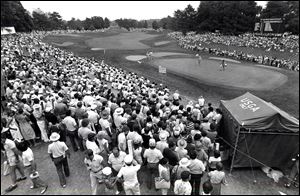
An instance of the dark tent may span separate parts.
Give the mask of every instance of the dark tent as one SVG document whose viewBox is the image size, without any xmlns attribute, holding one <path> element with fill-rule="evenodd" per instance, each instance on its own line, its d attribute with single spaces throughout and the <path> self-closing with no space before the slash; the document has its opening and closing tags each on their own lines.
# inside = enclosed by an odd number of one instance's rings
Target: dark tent
<svg viewBox="0 0 300 196">
<path fill-rule="evenodd" d="M 296 156 L 299 152 L 299 120 L 291 116 L 274 105 L 259 98 L 248 92 L 243 95 L 234 99 L 226 101 L 221 100 L 220 107 L 223 113 L 223 119 L 219 133 L 219 135 L 230 147 L 230 154 L 232 158 L 231 170 L 234 167 L 259 167 L 265 165 L 282 169 L 286 169 L 291 166 L 291 158 Z M 255 158 L 251 160 L 248 156 Z"/>
</svg>

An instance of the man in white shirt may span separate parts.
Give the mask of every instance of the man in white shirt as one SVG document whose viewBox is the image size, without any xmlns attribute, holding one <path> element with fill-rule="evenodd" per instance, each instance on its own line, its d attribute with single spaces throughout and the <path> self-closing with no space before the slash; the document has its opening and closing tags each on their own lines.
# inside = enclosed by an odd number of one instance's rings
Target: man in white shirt
<svg viewBox="0 0 300 196">
<path fill-rule="evenodd" d="M 5 156 L 6 154 L 7 159 L 10 169 L 10 173 L 12 181 L 12 183 L 5 191 L 5 192 L 9 192 L 17 188 L 17 181 L 24 180 L 26 179 L 26 177 L 24 173 L 24 166 L 21 160 L 20 156 L 21 154 L 17 149 L 14 141 L 7 139 L 5 133 L 2 133 L 1 136 L 1 142 L 4 147 L 5 151 Z M 17 180 L 16 175 L 16 171 L 17 167 L 20 173 L 21 173 L 22 177 Z"/>
<path fill-rule="evenodd" d="M 156 148 L 156 143 L 154 139 L 150 139 L 149 142 L 149 149 L 146 149 L 143 156 L 147 159 L 147 167 L 149 171 L 149 178 L 147 185 L 147 186 L 150 190 L 154 181 L 154 176 L 157 176 L 158 172 L 158 166 L 159 160 L 163 158 L 161 151 Z"/>
<path fill-rule="evenodd" d="M 132 162 L 133 162 L 133 158 L 132 155 L 126 155 L 125 159 L 124 157 L 125 166 L 121 168 L 117 176 L 117 180 L 119 180 L 119 178 L 123 177 L 124 181 L 124 183 L 123 184 L 126 195 L 140 195 L 140 185 L 138 181 L 137 174 L 137 173 L 140 169 L 141 165 L 138 164 L 134 166 Z"/>
<path fill-rule="evenodd" d="M 118 176 L 117 175 L 120 170 L 124 165 L 124 160 L 126 156 L 126 153 L 122 151 L 118 151 L 120 150 L 116 147 L 114 147 L 112 151 L 112 154 L 110 154 L 108 160 L 108 164 L 110 164 L 112 168 L 112 172 L 114 176 Z M 118 192 L 117 193 L 121 192 L 123 188 L 122 187 L 122 183 L 118 182 L 116 182 Z"/>
<path fill-rule="evenodd" d="M 97 191 L 99 184 L 97 180 L 101 180 L 103 179 L 103 175 L 102 171 L 103 167 L 102 163 L 103 161 L 103 157 L 99 155 L 92 153 L 94 152 L 90 149 L 89 149 L 85 151 L 85 156 L 84 162 L 87 167 L 88 171 L 90 171 L 91 187 L 92 191 L 92 195 L 97 195 Z"/>
<path fill-rule="evenodd" d="M 180 180 L 176 180 L 174 184 L 174 191 L 175 195 L 191 195 L 192 191 L 192 187 L 189 181 L 190 179 L 190 172 L 188 171 L 183 171 L 181 174 L 181 178 Z"/>
<path fill-rule="evenodd" d="M 213 122 L 213 118 L 215 117 L 216 113 L 213 108 L 214 107 L 209 107 L 209 112 L 205 118 L 206 119 L 211 123 Z"/>
<path fill-rule="evenodd" d="M 75 138 L 76 139 L 79 146 L 82 152 L 84 150 L 82 142 L 78 135 L 78 127 L 76 121 L 72 116 L 71 118 L 71 110 L 68 110 L 66 114 L 67 115 L 62 121 L 63 124 L 65 124 L 68 132 L 68 135 L 70 139 L 73 149 L 75 152 L 79 149 L 78 148 L 75 142 Z"/>
<path fill-rule="evenodd" d="M 192 189 L 194 193 L 194 195 L 199 195 L 200 191 L 200 189 L 201 179 L 205 170 L 205 167 L 202 161 L 198 159 L 197 158 L 197 153 L 194 151 L 193 151 L 189 153 L 190 157 L 191 158 L 190 163 L 188 167 L 190 169 L 191 177 L 190 184 L 191 182 Z"/>
<path fill-rule="evenodd" d="M 22 152 L 22 157 L 24 166 L 27 168 L 29 172 L 28 172 L 33 183 L 33 185 L 29 188 L 32 189 L 42 187 L 44 187 L 43 188 L 40 193 L 42 194 L 46 191 L 48 186 L 44 181 L 40 179 L 37 171 L 36 170 L 36 164 L 34 160 L 34 156 L 32 150 L 27 146 L 29 145 L 25 143 L 27 142 L 23 142 L 18 145 L 18 149 Z M 35 175 L 37 174 L 38 176 Z"/>
<path fill-rule="evenodd" d="M 68 177 L 70 174 L 68 163 L 66 155 L 68 155 L 68 157 L 70 157 L 70 153 L 68 148 L 66 144 L 64 142 L 58 141 L 60 137 L 59 133 L 53 132 L 50 137 L 50 141 L 54 142 L 52 143 L 48 146 L 48 154 L 50 154 L 50 156 L 56 167 L 56 168 L 59 178 L 61 186 L 64 188 L 66 187 L 66 178 L 64 177 Z M 64 169 L 64 173 L 63 171 Z"/>
</svg>

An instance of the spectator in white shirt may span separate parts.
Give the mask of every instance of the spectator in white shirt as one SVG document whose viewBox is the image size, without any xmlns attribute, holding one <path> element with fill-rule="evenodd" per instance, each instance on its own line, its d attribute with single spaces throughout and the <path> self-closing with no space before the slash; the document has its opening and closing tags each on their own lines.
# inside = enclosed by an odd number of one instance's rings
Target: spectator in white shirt
<svg viewBox="0 0 300 196">
<path fill-rule="evenodd" d="M 78 149 L 77 145 L 76 144 L 75 139 L 77 140 L 77 144 L 79 145 L 81 151 L 84 151 L 83 145 L 81 140 L 78 135 L 78 127 L 76 121 L 72 116 L 71 118 L 71 110 L 68 110 L 66 114 L 67 115 L 62 121 L 62 123 L 66 125 L 67 130 L 68 134 L 70 140 L 74 151 L 76 152 Z"/>
<path fill-rule="evenodd" d="M 116 147 L 114 147 L 112 151 L 112 154 L 110 154 L 108 160 L 108 164 L 110 164 L 112 169 L 112 172 L 114 176 L 118 176 L 117 175 L 120 170 L 124 165 L 124 160 L 127 154 L 125 152 L 121 151 Z M 118 180 L 116 183 L 118 192 L 121 192 L 123 190 L 122 183 L 121 184 Z"/>
<path fill-rule="evenodd" d="M 156 143 L 154 139 L 150 139 L 149 142 L 149 149 L 146 149 L 143 156 L 144 156 L 145 159 L 147 159 L 147 166 L 149 173 L 149 177 L 147 185 L 147 186 L 150 190 L 154 181 L 154 176 L 158 176 L 158 166 L 159 160 L 163 158 L 163 156 L 160 150 L 156 149 Z"/>
<path fill-rule="evenodd" d="M 126 195 L 140 195 L 140 185 L 138 181 L 137 174 L 137 173 L 140 169 L 141 165 L 138 164 L 134 166 L 133 163 L 133 159 L 132 155 L 126 155 L 125 159 L 124 157 L 125 166 L 121 168 L 117 176 L 117 179 L 115 180 L 119 180 L 122 176 L 124 178 L 124 182 L 123 185 Z"/>
<path fill-rule="evenodd" d="M 175 195 L 191 195 L 192 191 L 192 187 L 189 181 L 191 177 L 190 176 L 190 172 L 188 171 L 183 171 L 181 174 L 181 179 L 175 181 L 174 187 L 174 191 Z"/>
</svg>

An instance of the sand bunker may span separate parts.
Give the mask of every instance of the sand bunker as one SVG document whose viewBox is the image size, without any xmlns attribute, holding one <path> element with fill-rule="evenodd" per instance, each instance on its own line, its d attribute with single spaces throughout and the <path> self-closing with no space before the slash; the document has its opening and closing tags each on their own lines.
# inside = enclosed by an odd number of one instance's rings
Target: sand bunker
<svg viewBox="0 0 300 196">
<path fill-rule="evenodd" d="M 164 45 L 170 43 L 170 41 L 163 41 L 159 42 L 155 42 L 154 44 L 155 46 L 159 46 Z"/>
<path fill-rule="evenodd" d="M 91 50 L 96 51 L 101 50 L 105 50 L 105 48 L 91 48 Z"/>
<path fill-rule="evenodd" d="M 154 52 L 152 56 L 155 57 L 157 57 L 170 56 L 175 55 L 187 55 L 189 54 L 181 53 L 167 52 Z"/>
<path fill-rule="evenodd" d="M 79 37 L 82 35 L 76 34 L 57 34 L 54 36 L 68 36 L 75 37 Z"/>
<path fill-rule="evenodd" d="M 65 42 L 61 44 L 53 42 L 51 43 L 58 46 L 69 46 L 75 44 L 72 42 Z"/>
<path fill-rule="evenodd" d="M 240 63 L 242 62 L 238 61 L 226 58 L 218 57 L 209 57 L 209 59 L 218 60 L 223 60 L 224 59 L 226 61 L 236 63 Z"/>
<path fill-rule="evenodd" d="M 143 59 L 147 57 L 144 55 L 129 55 L 131 56 L 127 56 L 126 59 L 132 61 L 138 61 Z"/>
</svg>

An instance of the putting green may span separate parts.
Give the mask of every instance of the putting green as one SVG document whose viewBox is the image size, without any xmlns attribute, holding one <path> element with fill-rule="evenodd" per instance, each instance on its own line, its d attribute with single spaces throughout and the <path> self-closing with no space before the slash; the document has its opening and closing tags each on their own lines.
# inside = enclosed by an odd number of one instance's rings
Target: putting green
<svg viewBox="0 0 300 196">
<path fill-rule="evenodd" d="M 201 65 L 198 64 L 198 58 L 174 58 L 172 59 L 154 59 L 153 64 L 155 66 L 163 66 L 167 68 L 167 72 L 170 71 L 183 76 L 195 79 L 201 81 L 205 83 L 210 83 L 216 85 L 256 90 L 271 90 L 276 88 L 282 85 L 289 79 L 284 75 L 276 71 L 265 68 L 254 66 L 253 67 L 235 63 L 227 62 L 227 67 L 225 71 L 220 71 L 220 60 L 212 60 L 206 59 L 201 61 Z"/>
<path fill-rule="evenodd" d="M 142 32 L 132 32 L 130 33 L 121 33 L 117 35 L 106 37 L 95 38 L 87 40 L 84 42 L 91 48 L 97 48 L 99 47 L 108 49 L 129 50 L 142 49 L 146 49 L 150 47 L 140 42 L 142 40 L 155 37 L 159 35 L 154 35 L 146 34 Z"/>
</svg>

